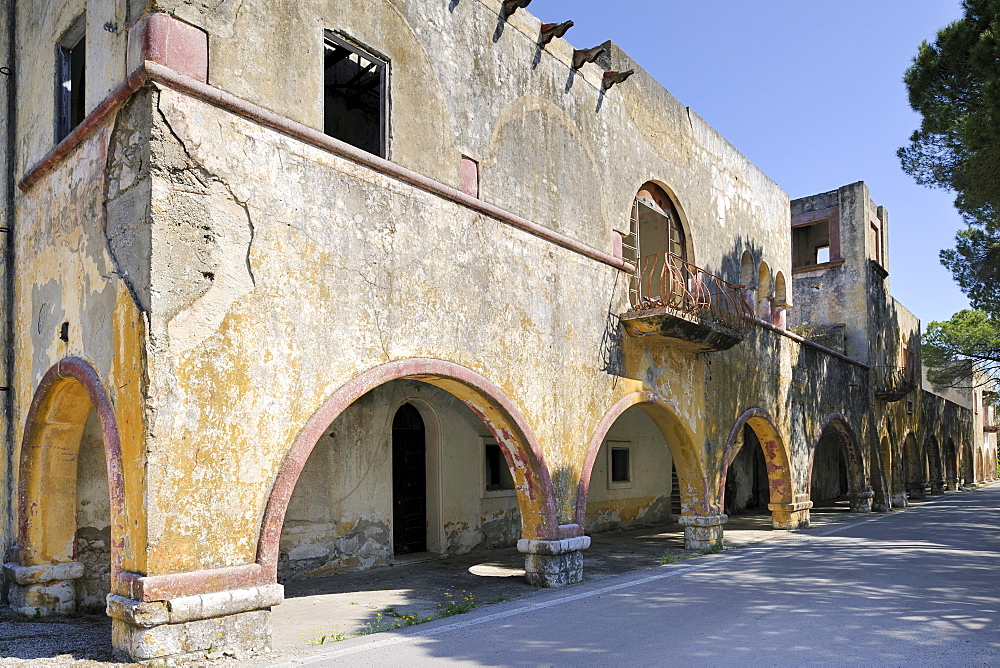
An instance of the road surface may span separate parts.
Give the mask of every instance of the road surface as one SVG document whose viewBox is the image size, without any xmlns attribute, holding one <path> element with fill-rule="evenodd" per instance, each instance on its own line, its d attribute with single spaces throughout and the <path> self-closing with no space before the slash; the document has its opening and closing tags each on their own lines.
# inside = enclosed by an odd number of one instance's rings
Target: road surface
<svg viewBox="0 0 1000 668">
<path fill-rule="evenodd" d="M 753 546 L 498 605 L 400 631 L 357 638 L 321 648 L 317 652 L 279 665 L 302 666 L 546 665 L 1000 665 L 1000 484 L 983 489 L 947 495 L 911 508 Z"/>
</svg>

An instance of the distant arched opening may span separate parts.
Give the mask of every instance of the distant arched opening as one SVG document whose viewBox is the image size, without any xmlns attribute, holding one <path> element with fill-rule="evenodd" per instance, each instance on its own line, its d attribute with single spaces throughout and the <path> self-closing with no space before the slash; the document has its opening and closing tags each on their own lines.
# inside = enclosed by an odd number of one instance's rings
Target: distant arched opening
<svg viewBox="0 0 1000 668">
<path fill-rule="evenodd" d="M 921 455 L 918 443 L 912 431 L 908 431 L 904 439 L 903 448 L 903 464 L 907 495 L 912 499 L 925 498 L 925 484 L 926 476 L 924 464 L 924 459 Z"/>
<path fill-rule="evenodd" d="M 932 434 L 927 437 L 925 444 L 926 458 L 926 463 L 929 479 L 932 494 L 938 494 L 943 492 L 946 482 L 941 450 L 938 442 L 935 436 Z"/>
<path fill-rule="evenodd" d="M 952 439 L 948 437 L 945 443 L 943 455 L 945 476 L 945 482 L 948 489 L 953 491 L 958 489 L 960 482 L 959 475 L 959 452 Z"/>
<path fill-rule="evenodd" d="M 836 415 L 827 418 L 814 445 L 810 460 L 810 497 L 813 503 L 813 512 L 841 509 L 856 512 L 869 512 L 872 491 L 865 489 L 863 462 L 860 449 L 853 430 L 844 417 Z"/>
</svg>

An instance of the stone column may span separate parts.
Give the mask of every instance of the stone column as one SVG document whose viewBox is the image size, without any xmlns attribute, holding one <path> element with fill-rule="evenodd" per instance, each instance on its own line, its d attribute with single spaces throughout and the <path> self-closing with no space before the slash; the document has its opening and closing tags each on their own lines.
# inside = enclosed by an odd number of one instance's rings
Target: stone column
<svg viewBox="0 0 1000 668">
<path fill-rule="evenodd" d="M 942 479 L 930 481 L 931 494 L 942 494 L 945 489 L 945 481 L 946 480 Z"/>
<path fill-rule="evenodd" d="M 525 568 L 527 581 L 533 585 L 543 587 L 560 587 L 581 582 L 583 577 L 583 558 L 582 551 L 590 547 L 591 540 L 589 536 L 578 536 L 557 540 L 542 540 L 520 539 L 517 544 L 518 551 L 525 554 Z"/>
<path fill-rule="evenodd" d="M 957 491 L 959 486 L 959 482 L 958 478 L 949 478 L 945 480 L 945 488 L 949 491 Z"/>
<path fill-rule="evenodd" d="M 872 500 L 875 495 L 873 490 L 867 489 L 860 492 L 853 492 L 848 494 L 850 505 L 850 511 L 858 513 L 867 513 L 872 511 Z"/>
<path fill-rule="evenodd" d="M 5 578 L 10 582 L 9 599 L 11 609 L 19 614 L 31 617 L 68 614 L 76 611 L 75 580 L 83 576 L 85 567 L 82 562 L 71 561 L 61 563 L 23 566 L 13 563 L 4 563 L 3 570 Z"/>
<path fill-rule="evenodd" d="M 795 529 L 808 527 L 810 523 L 810 510 L 813 505 L 812 501 L 806 501 L 787 503 L 772 503 L 767 505 L 772 514 L 772 526 L 776 529 Z"/>
<path fill-rule="evenodd" d="M 921 499 L 925 497 L 925 489 L 923 483 L 910 483 L 907 488 L 907 492 L 910 499 Z"/>
<path fill-rule="evenodd" d="M 112 619 L 112 642 L 115 650 L 130 659 L 138 661 L 204 659 L 206 655 L 216 654 L 241 659 L 269 651 L 271 643 L 270 608 L 283 600 L 283 585 L 271 584 L 242 589 L 184 596 L 162 600 L 142 601 L 111 593 L 107 598 L 107 613 Z"/>
<path fill-rule="evenodd" d="M 709 548 L 721 548 L 723 543 L 723 524 L 728 520 L 728 516 L 723 514 L 698 516 L 692 515 L 683 515 L 678 518 L 678 522 L 685 526 L 685 549 L 694 550 Z"/>
</svg>

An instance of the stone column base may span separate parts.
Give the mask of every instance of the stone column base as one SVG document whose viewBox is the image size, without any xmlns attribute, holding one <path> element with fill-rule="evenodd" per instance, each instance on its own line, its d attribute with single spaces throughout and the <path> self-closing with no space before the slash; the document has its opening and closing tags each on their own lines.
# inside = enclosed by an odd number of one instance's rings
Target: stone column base
<svg viewBox="0 0 1000 668">
<path fill-rule="evenodd" d="M 905 508 L 908 504 L 907 497 L 905 492 L 897 492 L 890 497 L 891 501 L 891 506 L 898 508 Z"/>
<path fill-rule="evenodd" d="M 144 602 L 113 594 L 107 595 L 107 614 L 113 619 L 112 642 L 116 651 L 132 660 L 145 661 L 164 659 L 183 660 L 228 656 L 240 659 L 269 651 L 271 642 L 270 607 L 283 601 L 283 585 L 273 584 L 244 589 L 181 597 L 173 599 Z"/>
<path fill-rule="evenodd" d="M 874 497 L 874 491 L 869 489 L 865 491 L 848 495 L 850 503 L 850 511 L 857 513 L 867 513 L 872 511 L 872 500 Z"/>
<path fill-rule="evenodd" d="M 804 501 L 792 503 L 777 503 L 767 504 L 772 513 L 772 526 L 776 529 L 796 529 L 809 527 L 810 521 L 810 510 L 813 505 L 812 501 Z"/>
<path fill-rule="evenodd" d="M 76 611 L 75 580 L 84 575 L 84 564 L 75 561 L 52 564 L 23 566 L 13 563 L 4 564 L 3 571 L 5 578 L 10 582 L 9 597 L 10 606 L 13 611 L 22 615 L 34 617 L 69 614 Z"/>
<path fill-rule="evenodd" d="M 909 486 L 907 492 L 910 499 L 921 499 L 925 498 L 925 487 L 921 484 L 914 484 Z"/>
<path fill-rule="evenodd" d="M 678 522 L 685 526 L 685 549 L 698 550 L 709 548 L 721 548 L 723 543 L 723 530 L 722 525 L 728 520 L 728 516 L 724 514 L 719 515 L 697 516 L 683 515 L 678 518 Z"/>
<path fill-rule="evenodd" d="M 561 587 L 582 582 L 583 576 L 583 558 L 582 551 L 590 546 L 591 540 L 589 536 L 579 536 L 558 540 L 538 540 L 520 539 L 517 544 L 518 550 L 525 554 L 525 568 L 527 581 L 533 585 L 543 587 Z"/>
<path fill-rule="evenodd" d="M 931 481 L 931 494 L 942 494 L 945 489 L 945 480 L 937 480 L 935 481 Z"/>
<path fill-rule="evenodd" d="M 949 479 L 945 481 L 945 486 L 947 490 L 952 491 L 958 491 L 958 479 Z"/>
</svg>

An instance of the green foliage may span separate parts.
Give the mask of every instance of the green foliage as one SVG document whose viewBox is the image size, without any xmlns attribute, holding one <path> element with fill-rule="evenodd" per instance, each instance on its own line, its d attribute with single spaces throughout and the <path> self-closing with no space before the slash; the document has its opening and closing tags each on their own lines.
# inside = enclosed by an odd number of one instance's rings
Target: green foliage
<svg viewBox="0 0 1000 668">
<path fill-rule="evenodd" d="M 660 566 L 671 564 L 676 561 L 676 556 L 672 552 L 668 550 L 660 557 L 659 562 Z"/>
<path fill-rule="evenodd" d="M 1000 209 L 1000 65 L 1000 0 L 964 0 L 964 17 L 939 31 L 934 43 L 923 42 L 913 63 L 904 76 L 911 107 L 922 116 L 921 127 L 911 135 L 910 145 L 898 150 L 903 169 L 923 185 L 946 188 L 957 192 L 956 206 L 970 224 L 997 225 Z"/>
<path fill-rule="evenodd" d="M 921 346 L 924 363 L 928 368 L 928 379 L 935 385 L 941 387 L 969 386 L 977 368 L 982 374 L 981 381 L 1000 375 L 1000 321 L 982 310 L 962 310 L 954 315 L 948 322 L 930 322 Z"/>
<path fill-rule="evenodd" d="M 714 554 L 722 552 L 724 548 L 721 543 L 716 543 L 702 547 L 698 551 L 699 554 L 702 555 Z"/>
<path fill-rule="evenodd" d="M 947 322 L 931 322 L 922 346 L 929 379 L 937 386 L 966 386 L 984 379 L 975 372 L 984 370 L 987 376 L 995 376 L 1000 362 L 1000 0 L 963 0 L 963 17 L 938 31 L 934 43 L 922 42 L 913 63 L 904 76 L 912 108 L 921 115 L 921 127 L 912 134 L 909 145 L 898 150 L 903 169 L 923 185 L 948 189 L 956 193 L 955 205 L 970 227 L 958 233 L 955 248 L 942 251 L 940 257 L 976 310 L 957 313 Z"/>
<path fill-rule="evenodd" d="M 995 315 L 1000 314 L 1000 227 L 992 226 L 971 226 L 956 235 L 956 248 L 942 251 L 941 255 L 942 263 L 950 270 L 962 290 L 969 298 L 972 306 Z"/>
</svg>

